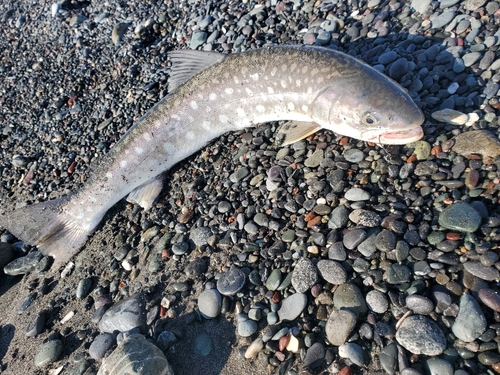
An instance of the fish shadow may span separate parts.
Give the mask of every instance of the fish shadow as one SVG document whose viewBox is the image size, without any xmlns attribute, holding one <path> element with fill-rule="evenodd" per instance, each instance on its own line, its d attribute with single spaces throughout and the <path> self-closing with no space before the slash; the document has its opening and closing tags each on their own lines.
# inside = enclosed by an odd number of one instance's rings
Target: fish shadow
<svg viewBox="0 0 500 375">
<path fill-rule="evenodd" d="M 176 375 L 219 375 L 226 365 L 236 343 L 235 325 L 221 317 L 214 319 L 192 322 L 192 318 L 191 313 L 172 320 L 164 320 L 154 328 L 158 332 L 169 330 L 176 332 L 182 331 L 182 336 L 165 354 L 173 370 Z"/>
<path fill-rule="evenodd" d="M 10 344 L 14 337 L 15 333 L 15 327 L 11 324 L 7 324 L 2 326 L 1 325 L 0 334 L 0 371 L 3 371 L 5 364 L 2 362 L 9 348 Z"/>
</svg>

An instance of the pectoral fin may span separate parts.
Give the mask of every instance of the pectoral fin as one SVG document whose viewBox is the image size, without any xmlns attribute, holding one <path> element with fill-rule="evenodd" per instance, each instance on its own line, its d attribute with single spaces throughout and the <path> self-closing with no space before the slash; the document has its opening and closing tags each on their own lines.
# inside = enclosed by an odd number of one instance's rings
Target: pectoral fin
<svg viewBox="0 0 500 375">
<path fill-rule="evenodd" d="M 161 191 L 163 186 L 163 180 L 161 176 L 157 176 L 138 187 L 130 193 L 126 199 L 128 202 L 140 205 L 142 207 L 146 210 L 150 209 L 155 199 L 157 198 Z"/>
<path fill-rule="evenodd" d="M 282 125 L 279 129 L 276 135 L 276 143 L 281 146 L 285 146 L 293 143 L 307 137 L 321 129 L 319 125 L 315 123 L 294 121 L 289 121 Z"/>
</svg>

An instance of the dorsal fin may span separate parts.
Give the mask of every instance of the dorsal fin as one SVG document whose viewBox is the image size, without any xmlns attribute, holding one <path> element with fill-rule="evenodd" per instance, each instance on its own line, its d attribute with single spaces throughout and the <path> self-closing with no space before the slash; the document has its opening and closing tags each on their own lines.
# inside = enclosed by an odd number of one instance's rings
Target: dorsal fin
<svg viewBox="0 0 500 375">
<path fill-rule="evenodd" d="M 168 91 L 171 92 L 191 78 L 200 72 L 217 63 L 223 60 L 226 55 L 215 52 L 209 52 L 193 50 L 176 50 L 168 53 L 168 56 L 172 63 L 172 64 L 168 86 Z"/>
</svg>

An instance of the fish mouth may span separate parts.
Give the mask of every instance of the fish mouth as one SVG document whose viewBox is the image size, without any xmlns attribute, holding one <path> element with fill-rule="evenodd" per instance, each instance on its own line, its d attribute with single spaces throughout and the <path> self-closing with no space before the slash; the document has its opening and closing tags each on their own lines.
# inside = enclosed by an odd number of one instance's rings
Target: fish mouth
<svg viewBox="0 0 500 375">
<path fill-rule="evenodd" d="M 380 130 L 375 134 L 368 134 L 372 132 L 365 133 L 363 138 L 367 141 L 375 143 L 393 145 L 401 145 L 410 143 L 415 142 L 421 139 L 424 134 L 423 130 L 421 126 L 417 126 L 413 128 L 397 131 Z"/>
</svg>

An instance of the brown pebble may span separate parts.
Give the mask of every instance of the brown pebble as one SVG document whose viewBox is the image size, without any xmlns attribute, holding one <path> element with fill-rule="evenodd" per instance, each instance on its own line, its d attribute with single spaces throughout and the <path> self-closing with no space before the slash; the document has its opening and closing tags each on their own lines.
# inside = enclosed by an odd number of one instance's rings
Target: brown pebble
<svg viewBox="0 0 500 375">
<path fill-rule="evenodd" d="M 342 368 L 338 373 L 338 375 L 352 375 L 352 372 L 350 367 L 348 366 L 346 366 Z"/>
<path fill-rule="evenodd" d="M 272 300 L 274 303 L 279 303 L 281 300 L 281 296 L 279 292 L 277 291 L 276 291 L 273 293 Z"/>
<path fill-rule="evenodd" d="M 339 145 L 344 146 L 349 142 L 349 138 L 347 137 L 342 137 L 340 141 L 339 140 Z"/>
<path fill-rule="evenodd" d="M 321 222 L 321 218 L 320 216 L 316 216 L 315 218 L 307 222 L 307 227 L 310 228 L 320 223 Z"/>
<path fill-rule="evenodd" d="M 446 235 L 446 239 L 456 241 L 461 239 L 461 235 L 459 233 L 453 232 L 448 232 Z"/>
<path fill-rule="evenodd" d="M 441 152 L 441 146 L 439 145 L 435 145 L 437 146 L 433 146 L 431 150 L 431 155 L 436 156 Z"/>
<path fill-rule="evenodd" d="M 290 335 L 285 335 L 279 339 L 279 351 L 282 352 L 283 352 L 290 341 Z"/>
<path fill-rule="evenodd" d="M 75 172 L 74 171 L 76 166 L 76 161 L 73 161 L 69 167 L 68 166 L 67 172 L 71 174 Z"/>
<path fill-rule="evenodd" d="M 315 284 L 311 289 L 311 294 L 315 299 L 321 293 L 322 289 L 322 285 L 320 284 Z"/>
<path fill-rule="evenodd" d="M 466 177 L 465 180 L 465 185 L 469 188 L 474 188 L 477 186 L 479 179 L 479 172 L 476 170 L 470 170 L 470 171 Z"/>
<path fill-rule="evenodd" d="M 308 212 L 304 217 L 305 222 L 308 222 L 316 217 L 315 213 L 313 212 Z"/>
<path fill-rule="evenodd" d="M 131 226 L 130 229 L 132 233 L 132 234 L 136 234 L 140 232 L 142 229 L 139 225 L 135 224 Z"/>
<path fill-rule="evenodd" d="M 163 249 L 161 255 L 162 259 L 169 259 L 171 256 L 170 251 L 167 249 Z"/>
<path fill-rule="evenodd" d="M 189 210 L 179 216 L 178 221 L 183 224 L 187 223 L 192 219 L 194 215 L 194 211 L 193 210 Z"/>
<path fill-rule="evenodd" d="M 416 155 L 413 154 L 409 156 L 407 160 L 407 163 L 412 163 L 416 161 L 417 160 Z"/>
<path fill-rule="evenodd" d="M 32 170 L 30 170 L 26 175 L 24 179 L 23 180 L 23 184 L 25 185 L 29 185 L 31 180 L 34 178 L 34 171 Z"/>
<path fill-rule="evenodd" d="M 498 362 L 492 365 L 492 369 L 496 372 L 500 374 L 500 362 Z"/>
</svg>

